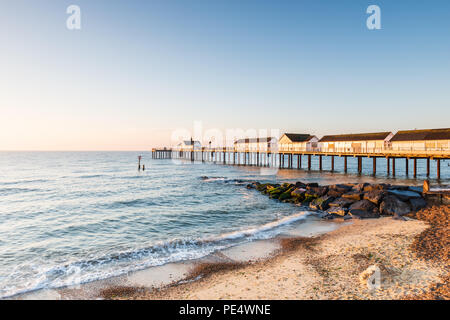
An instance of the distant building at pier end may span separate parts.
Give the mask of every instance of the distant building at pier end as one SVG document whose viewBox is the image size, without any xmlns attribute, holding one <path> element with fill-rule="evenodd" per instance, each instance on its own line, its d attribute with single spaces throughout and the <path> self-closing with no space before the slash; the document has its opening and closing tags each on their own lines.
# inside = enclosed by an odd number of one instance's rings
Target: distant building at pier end
<svg viewBox="0 0 450 320">
<path fill-rule="evenodd" d="M 445 151 L 450 152 L 450 128 L 444 128 L 442 129 L 434 129 L 414 130 L 410 130 L 398 131 L 393 137 L 390 141 L 391 143 L 391 149 L 394 151 Z"/>
</svg>

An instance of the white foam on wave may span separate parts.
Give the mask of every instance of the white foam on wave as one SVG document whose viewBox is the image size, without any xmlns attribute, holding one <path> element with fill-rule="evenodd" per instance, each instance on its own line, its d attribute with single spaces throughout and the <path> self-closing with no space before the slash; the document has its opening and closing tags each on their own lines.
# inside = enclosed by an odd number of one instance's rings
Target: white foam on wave
<svg viewBox="0 0 450 320">
<path fill-rule="evenodd" d="M 73 261 L 64 265 L 34 267 L 37 271 L 33 278 L 19 285 L 0 288 L 0 299 L 11 296 L 41 289 L 52 289 L 95 281 L 123 275 L 127 273 L 165 264 L 175 262 L 198 259 L 206 256 L 218 250 L 223 250 L 252 240 L 267 239 L 275 237 L 281 232 L 280 227 L 305 219 L 313 212 L 303 211 L 265 224 L 208 238 L 195 240 L 177 240 L 156 244 L 151 247 L 129 252 L 120 252 L 114 256 L 105 256 L 89 261 Z M 16 278 L 11 280 L 21 280 Z"/>
<path fill-rule="evenodd" d="M 243 230 L 224 234 L 219 237 L 214 239 L 228 240 L 237 239 L 237 238 L 246 237 L 258 239 L 258 235 L 264 236 L 263 233 L 273 230 L 284 225 L 290 224 L 297 221 L 302 220 L 309 216 L 313 212 L 306 211 L 302 211 L 302 212 L 281 218 L 281 219 L 271 222 L 267 223 L 263 225 Z"/>
</svg>

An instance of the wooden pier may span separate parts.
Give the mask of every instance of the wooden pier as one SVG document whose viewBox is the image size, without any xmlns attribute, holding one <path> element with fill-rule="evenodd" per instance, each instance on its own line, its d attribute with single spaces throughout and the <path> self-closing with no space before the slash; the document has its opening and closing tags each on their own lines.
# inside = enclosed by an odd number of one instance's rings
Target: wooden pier
<svg viewBox="0 0 450 320">
<path fill-rule="evenodd" d="M 267 150 L 263 151 L 230 149 L 231 148 L 209 148 L 204 147 L 196 149 L 152 149 L 152 158 L 157 159 L 181 159 L 185 160 L 218 163 L 232 165 L 252 166 L 263 167 L 277 167 L 283 169 L 301 169 L 313 170 L 312 165 L 312 157 L 318 157 L 318 168 L 314 169 L 321 171 L 325 169 L 326 164 L 324 164 L 323 157 L 330 157 L 330 162 L 328 168 L 331 172 L 335 171 L 335 157 L 344 158 L 344 172 L 348 173 L 348 161 L 354 157 L 357 164 L 357 173 L 362 175 L 362 158 L 372 158 L 372 175 L 376 176 L 377 172 L 376 167 L 378 161 L 385 161 L 386 165 L 387 175 L 395 177 L 396 173 L 396 162 L 401 160 L 405 161 L 406 176 L 410 175 L 409 165 L 411 160 L 413 161 L 413 177 L 417 178 L 417 159 L 426 159 L 426 174 L 429 178 L 431 174 L 431 162 L 434 162 L 436 170 L 436 178 L 441 180 L 441 160 L 450 159 L 450 152 L 416 152 L 392 151 L 388 150 L 369 153 L 345 152 L 298 151 L 278 150 Z M 307 156 L 307 168 L 302 168 L 302 157 Z M 294 168 L 293 163 L 294 156 L 297 158 L 297 166 Z"/>
</svg>

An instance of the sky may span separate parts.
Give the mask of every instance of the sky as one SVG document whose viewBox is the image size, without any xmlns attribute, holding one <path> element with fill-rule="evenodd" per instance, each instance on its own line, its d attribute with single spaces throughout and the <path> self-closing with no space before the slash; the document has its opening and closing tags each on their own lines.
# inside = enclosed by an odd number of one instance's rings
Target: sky
<svg viewBox="0 0 450 320">
<path fill-rule="evenodd" d="M 6 0 L 0 2 L 0 150 L 148 150 L 153 147 L 173 145 L 176 132 L 191 132 L 195 123 L 202 123 L 201 140 L 207 130 L 276 130 L 280 132 L 307 133 L 316 135 L 404 130 L 409 129 L 450 127 L 450 1 L 313 0 L 309 1 L 215 0 L 108 1 L 104 0 Z M 381 30 L 369 30 L 366 25 L 368 5 L 379 5 L 381 12 Z M 81 10 L 81 30 L 68 30 L 66 8 L 77 4 Z"/>
</svg>

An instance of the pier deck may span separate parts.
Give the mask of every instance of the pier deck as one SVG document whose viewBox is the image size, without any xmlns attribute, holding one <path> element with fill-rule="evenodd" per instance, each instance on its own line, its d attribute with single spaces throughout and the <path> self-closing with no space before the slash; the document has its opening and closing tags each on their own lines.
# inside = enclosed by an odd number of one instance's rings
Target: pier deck
<svg viewBox="0 0 450 320">
<path fill-rule="evenodd" d="M 433 160 L 436 164 L 436 175 L 437 179 L 441 179 L 441 160 L 450 159 L 450 151 L 441 150 L 421 151 L 385 150 L 379 150 L 372 152 L 351 152 L 308 150 L 285 150 L 281 149 L 273 150 L 236 149 L 230 148 L 211 148 L 204 147 L 194 149 L 190 148 L 182 149 L 152 149 L 152 158 L 159 159 L 182 159 L 194 161 L 211 162 L 227 164 L 266 167 L 275 167 L 293 169 L 293 158 L 297 156 L 297 169 L 301 168 L 302 156 L 307 156 L 307 169 L 312 170 L 311 157 L 319 157 L 319 171 L 323 170 L 323 164 L 322 157 L 331 157 L 331 171 L 334 171 L 334 157 L 344 157 L 344 172 L 348 171 L 347 158 L 357 158 L 358 168 L 358 173 L 362 174 L 362 158 L 369 158 L 373 159 L 373 176 L 376 176 L 376 167 L 377 159 L 386 159 L 387 167 L 387 174 L 395 176 L 396 170 L 395 166 L 398 159 L 405 159 L 405 164 L 406 174 L 409 175 L 409 161 L 413 159 L 413 177 L 417 178 L 417 159 L 427 159 L 426 171 L 428 178 L 431 172 L 430 163 Z"/>
</svg>

